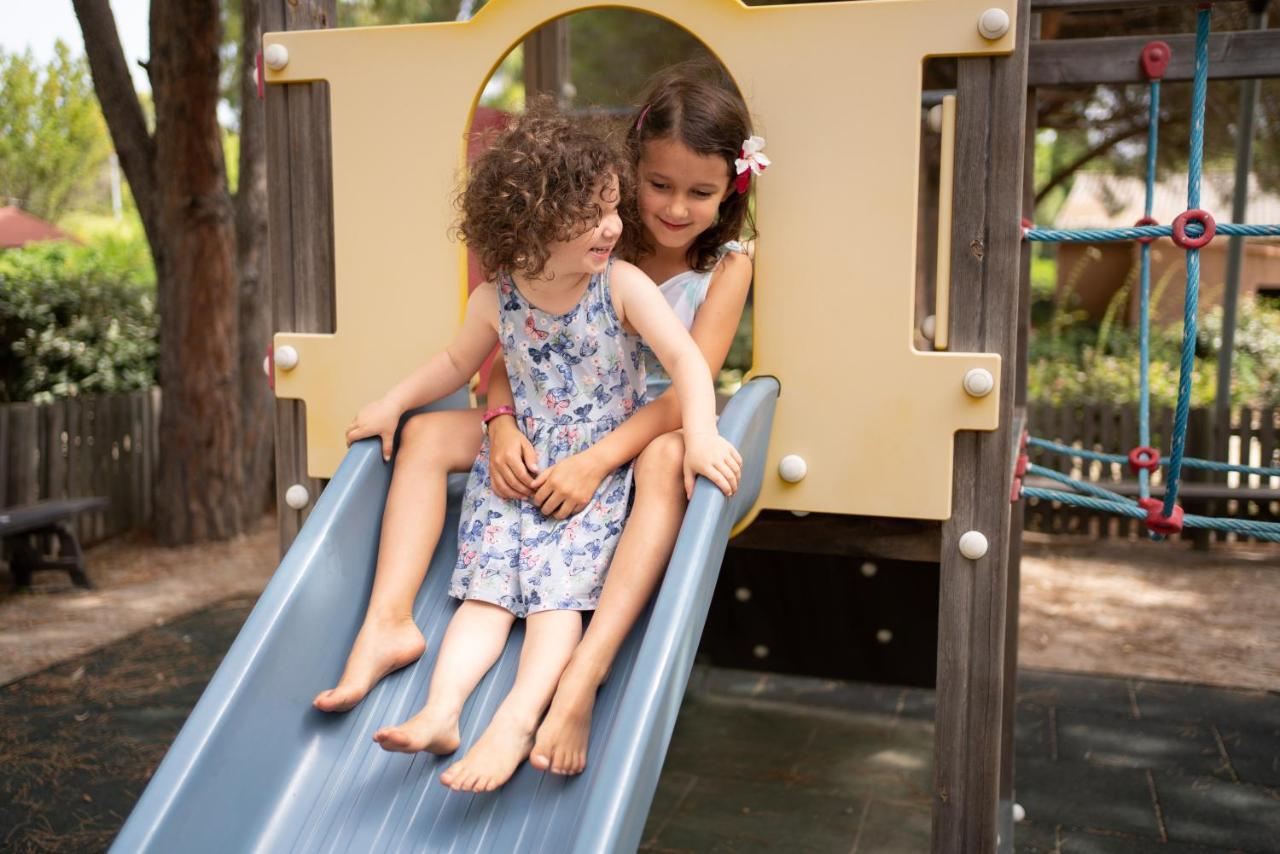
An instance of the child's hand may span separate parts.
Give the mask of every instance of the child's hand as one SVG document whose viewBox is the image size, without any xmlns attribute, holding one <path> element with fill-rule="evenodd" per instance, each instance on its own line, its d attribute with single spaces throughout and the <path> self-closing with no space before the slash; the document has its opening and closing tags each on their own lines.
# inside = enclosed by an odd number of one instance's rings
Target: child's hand
<svg viewBox="0 0 1280 854">
<path fill-rule="evenodd" d="M 507 416 L 500 416 L 489 422 L 490 452 L 490 473 L 491 485 L 495 494 L 504 499 L 513 500 L 528 498 L 534 490 L 534 478 L 539 470 L 536 451 L 516 423 L 515 419 Z"/>
<path fill-rule="evenodd" d="M 685 436 L 686 449 L 683 468 L 686 497 L 691 499 L 696 475 L 706 476 L 727 496 L 732 496 L 737 490 L 741 473 L 742 459 L 736 448 L 717 433 L 709 432 L 704 434 Z"/>
<path fill-rule="evenodd" d="M 395 432 L 402 412 L 398 406 L 384 398 L 380 399 L 364 406 L 349 425 L 346 431 L 346 443 L 349 447 L 355 441 L 374 436 L 380 437 L 384 461 L 390 461 Z"/>
<path fill-rule="evenodd" d="M 532 500 L 546 516 L 562 520 L 579 512 L 588 505 L 609 470 L 599 462 L 590 449 L 560 461 L 543 472 L 533 481 L 534 493 Z"/>
</svg>

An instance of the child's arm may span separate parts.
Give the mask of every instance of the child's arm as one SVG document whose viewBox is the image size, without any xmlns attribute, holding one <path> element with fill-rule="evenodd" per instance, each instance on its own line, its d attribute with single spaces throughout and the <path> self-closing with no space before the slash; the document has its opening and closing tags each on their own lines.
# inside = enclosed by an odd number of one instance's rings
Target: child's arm
<svg viewBox="0 0 1280 854">
<path fill-rule="evenodd" d="M 495 494 L 504 499 L 528 498 L 534 487 L 534 477 L 538 474 L 537 453 L 521 430 L 517 418 L 510 415 L 499 415 L 488 423 L 490 442 L 490 478 Z M 486 407 L 491 410 L 504 406 L 514 407 L 514 399 L 503 355 L 499 353 L 491 369 Z"/>
<path fill-rule="evenodd" d="M 497 321 L 498 307 L 495 287 L 489 282 L 475 289 L 469 299 L 463 324 L 451 343 L 387 392 L 383 397 L 363 407 L 349 426 L 346 433 L 347 444 L 372 436 L 380 436 L 384 460 L 389 460 L 395 431 L 404 412 L 440 399 L 466 383 L 480 366 L 497 341 Z"/>
<path fill-rule="evenodd" d="M 729 253 L 724 257 L 709 286 L 705 300 L 697 311 L 690 334 L 710 369 L 712 377 L 717 375 L 727 357 L 740 321 L 751 282 L 752 265 L 748 257 L 740 253 Z M 681 428 L 680 404 L 674 388 L 668 388 L 665 392 L 585 452 L 594 454 L 606 473 L 635 458 L 657 436 Z"/>
<path fill-rule="evenodd" d="M 680 408 L 686 448 L 684 477 L 687 496 L 692 494 L 695 474 L 706 476 L 726 494 L 732 494 L 731 478 L 735 482 L 741 470 L 741 457 L 731 444 L 718 435 L 715 424 L 715 401 L 710 369 L 698 348 L 652 281 L 633 265 L 615 262 L 611 280 L 615 304 L 621 320 L 639 333 L 657 356 L 671 377 Z"/>
<path fill-rule="evenodd" d="M 681 427 L 680 404 L 673 387 L 669 389 L 589 448 L 548 468 L 533 480 L 534 500 L 546 514 L 564 518 L 580 511 L 592 497 L 606 475 L 636 457 L 656 437 Z M 751 261 L 744 255 L 732 252 L 723 259 L 710 284 L 705 301 L 698 309 L 690 334 L 715 376 L 728 354 L 742 314 L 751 279 Z M 728 481 L 733 492 L 738 488 L 737 472 Z M 498 448 L 498 439 L 491 429 L 493 448 Z"/>
</svg>

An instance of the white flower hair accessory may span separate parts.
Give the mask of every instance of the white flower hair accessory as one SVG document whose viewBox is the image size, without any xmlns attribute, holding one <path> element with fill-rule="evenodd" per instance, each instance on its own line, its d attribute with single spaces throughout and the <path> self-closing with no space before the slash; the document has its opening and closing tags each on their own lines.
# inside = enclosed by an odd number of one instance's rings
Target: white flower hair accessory
<svg viewBox="0 0 1280 854">
<path fill-rule="evenodd" d="M 762 152 L 765 145 L 765 139 L 758 136 L 752 136 L 743 142 L 739 157 L 734 161 L 737 175 L 735 185 L 738 193 L 744 194 L 748 191 L 752 175 L 760 175 L 771 163 L 770 159 Z"/>
</svg>

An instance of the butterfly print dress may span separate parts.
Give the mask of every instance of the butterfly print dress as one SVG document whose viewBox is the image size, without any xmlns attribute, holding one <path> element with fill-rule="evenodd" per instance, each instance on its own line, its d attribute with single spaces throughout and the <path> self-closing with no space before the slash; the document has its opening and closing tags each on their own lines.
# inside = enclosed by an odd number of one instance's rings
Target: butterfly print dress
<svg viewBox="0 0 1280 854">
<path fill-rule="evenodd" d="M 624 331 L 613 308 L 609 285 L 609 268 L 592 277 L 579 303 L 566 314 L 553 315 L 531 306 L 507 275 L 499 276 L 499 330 L 520 427 L 536 450 L 541 470 L 587 449 L 626 420 L 645 400 L 645 372 L 638 339 Z M 563 521 L 546 516 L 531 501 L 502 499 L 492 492 L 489 469 L 490 445 L 487 437 L 469 476 L 463 500 L 456 563 L 449 595 L 461 599 L 475 599 L 498 605 L 521 617 L 544 610 L 594 610 L 626 517 L 632 478 L 631 463 L 608 474 L 585 509 Z"/>
</svg>

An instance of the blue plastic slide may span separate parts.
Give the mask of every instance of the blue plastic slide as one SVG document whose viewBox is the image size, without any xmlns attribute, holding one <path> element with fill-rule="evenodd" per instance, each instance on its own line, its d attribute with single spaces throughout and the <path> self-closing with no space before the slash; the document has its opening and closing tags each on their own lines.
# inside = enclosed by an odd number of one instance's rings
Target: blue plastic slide
<svg viewBox="0 0 1280 854">
<path fill-rule="evenodd" d="M 754 503 L 760 487 L 778 387 L 773 378 L 749 382 L 728 404 L 719 422 L 720 431 L 740 449 L 745 463 L 740 492 L 728 501 L 710 482 L 699 480 L 661 591 L 626 643 L 596 704 L 587 772 L 573 779 L 544 774 L 525 764 L 504 788 L 489 794 L 454 793 L 438 782 L 438 774 L 454 759 L 383 752 L 371 739 L 377 727 L 404 720 L 422 706 L 442 633 L 457 603 L 445 595 L 456 555 L 454 538 L 462 478 L 452 479 L 445 532 L 415 606 L 415 616 L 429 643 L 423 659 L 382 681 L 359 706 L 345 714 L 323 714 L 310 706 L 314 694 L 336 682 L 362 618 L 373 577 L 380 522 L 390 471 L 371 440 L 353 447 L 317 504 L 114 843 L 115 852 L 433 852 L 634 851 L 638 845 L 700 637 L 730 530 Z M 464 709 L 461 750 L 473 744 L 513 682 L 524 629 L 518 622 L 505 651 Z"/>
</svg>

